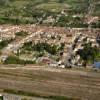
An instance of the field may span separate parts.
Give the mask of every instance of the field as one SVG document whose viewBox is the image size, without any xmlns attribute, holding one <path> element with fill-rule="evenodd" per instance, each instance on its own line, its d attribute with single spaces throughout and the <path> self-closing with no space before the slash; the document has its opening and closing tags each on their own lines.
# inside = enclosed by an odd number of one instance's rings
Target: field
<svg viewBox="0 0 100 100">
<path fill-rule="evenodd" d="M 76 100 L 87 100 L 85 99 L 92 100 L 99 100 L 100 96 L 100 74 L 99 72 L 89 71 L 72 70 L 62 69 L 56 69 L 48 68 L 37 66 L 30 66 L 28 65 L 23 67 L 23 66 L 16 67 L 16 65 L 14 65 L 11 67 L 5 67 L 1 65 L 0 70 L 0 88 L 6 90 L 7 93 L 7 90 L 13 93 L 13 91 L 25 91 L 20 93 L 24 94 L 28 93 L 35 94 L 35 96 L 45 97 L 54 96 L 63 96 L 72 98 L 76 98 Z M 63 100 L 67 100 L 65 99 L 60 99 Z M 53 100 L 55 99 L 50 99 Z"/>
<path fill-rule="evenodd" d="M 24 7 L 29 4 L 32 5 L 33 4 L 34 5 L 33 8 L 37 8 L 38 5 L 38 8 L 43 9 L 45 9 L 49 11 L 53 9 L 57 10 L 59 7 L 60 12 L 63 8 L 64 10 L 66 7 L 72 9 L 74 11 L 75 10 L 79 10 L 80 8 L 80 12 L 81 11 L 80 13 L 82 12 L 81 10 L 86 9 L 86 10 L 84 10 L 83 12 L 86 11 L 87 10 L 88 7 L 88 0 L 79 0 L 81 1 L 77 0 L 27 0 L 29 1 L 25 0 L 13 0 L 7 4 L 11 7 L 19 8 L 19 9 Z M 93 1 L 94 3 L 99 4 L 99 0 L 95 0 L 97 1 Z M 6 10 L 8 9 L 9 11 L 9 6 Z M 43 7 L 47 6 L 46 7 L 46 8 Z"/>
</svg>

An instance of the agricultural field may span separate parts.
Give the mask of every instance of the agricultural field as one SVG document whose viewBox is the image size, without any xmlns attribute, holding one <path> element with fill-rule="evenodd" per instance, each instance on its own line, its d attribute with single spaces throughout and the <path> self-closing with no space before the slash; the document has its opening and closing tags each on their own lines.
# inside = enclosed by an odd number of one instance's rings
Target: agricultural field
<svg viewBox="0 0 100 100">
<path fill-rule="evenodd" d="M 84 71 L 80 70 L 74 69 L 73 70 L 59 69 L 46 68 L 42 66 L 35 66 L 33 67 L 29 65 L 25 66 L 21 66 L 11 65 L 13 66 L 8 65 L 4 66 L 5 65 L 1 65 L 0 70 L 0 87 L 2 90 L 2 92 L 7 93 L 21 95 L 44 98 L 44 100 L 47 98 L 47 99 L 54 100 L 83 100 L 87 99 L 92 100 L 99 100 L 100 94 L 100 83 L 99 79 L 100 77 L 99 72 L 96 72 L 88 70 L 89 71 L 83 70 Z"/>
</svg>

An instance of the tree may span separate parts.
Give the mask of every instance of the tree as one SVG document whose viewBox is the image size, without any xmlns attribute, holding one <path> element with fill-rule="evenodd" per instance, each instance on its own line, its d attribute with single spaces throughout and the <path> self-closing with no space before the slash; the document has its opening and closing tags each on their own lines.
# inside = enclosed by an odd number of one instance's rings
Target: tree
<svg viewBox="0 0 100 100">
<path fill-rule="evenodd" d="M 0 0 L 0 6 L 5 6 L 9 5 L 9 0 Z"/>
<path fill-rule="evenodd" d="M 64 3 L 65 0 L 59 0 L 58 3 Z"/>
<path fill-rule="evenodd" d="M 100 49 L 97 47 L 93 47 L 92 48 L 91 43 L 87 43 L 89 44 L 85 44 L 83 49 L 78 51 L 77 53 L 80 55 L 81 59 L 87 63 L 88 64 L 93 64 L 95 60 L 100 60 Z"/>
</svg>

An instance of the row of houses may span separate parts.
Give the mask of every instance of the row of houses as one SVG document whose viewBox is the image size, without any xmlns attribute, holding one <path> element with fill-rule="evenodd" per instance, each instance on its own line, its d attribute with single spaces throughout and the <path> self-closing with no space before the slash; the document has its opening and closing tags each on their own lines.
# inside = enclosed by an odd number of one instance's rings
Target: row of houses
<svg viewBox="0 0 100 100">
<path fill-rule="evenodd" d="M 97 41 L 96 43 L 96 36 L 99 37 L 100 35 L 98 35 L 97 36 L 97 31 L 98 33 L 99 34 L 100 29 L 99 31 L 99 29 L 91 29 L 91 32 L 90 32 L 86 29 L 75 28 L 71 29 L 70 28 L 64 29 L 66 28 L 49 27 L 43 26 L 44 27 L 39 26 L 29 25 L 22 26 L 24 25 L 19 26 L 15 25 L 17 26 L 0 26 L 1 31 L 0 32 L 0 36 L 1 34 L 0 38 L 5 37 L 6 37 L 7 34 L 10 37 L 15 37 L 15 33 L 21 31 L 26 31 L 30 33 L 29 35 L 23 38 L 17 42 L 8 44 L 8 45 L 5 49 L 5 51 L 14 51 L 12 52 L 17 53 L 20 47 L 21 47 L 25 44 L 24 43 L 31 41 L 34 43 L 42 42 L 46 42 L 50 44 L 55 44 L 60 45 L 58 44 L 64 43 L 65 45 L 64 50 L 62 52 L 62 56 L 60 60 L 61 60 L 63 68 L 65 66 L 63 66 L 66 61 L 66 57 L 73 59 L 72 60 L 73 64 L 74 63 L 78 62 L 79 58 L 79 56 L 76 56 L 75 59 L 70 58 L 72 57 L 72 56 L 78 49 L 82 49 L 83 48 L 82 43 L 87 42 L 92 42 L 93 47 L 94 46 L 97 45 L 98 47 Z M 59 61 L 57 62 L 56 63 L 57 66 Z M 54 65 L 53 63 L 49 63 L 52 65 L 52 64 Z M 100 39 L 98 38 L 97 38 L 98 41 Z M 5 53 L 4 56 L 2 55 L 4 57 L 5 57 Z M 36 31 L 39 30 L 41 31 Z M 3 27 L 5 28 L 2 28 Z"/>
<path fill-rule="evenodd" d="M 72 65 L 83 66 L 83 63 L 85 63 L 80 60 L 80 56 L 75 54 L 77 54 L 77 51 L 82 50 L 84 48 L 84 44 L 87 43 L 91 43 L 91 46 L 94 47 L 98 47 L 99 49 L 99 42 L 98 44 L 96 39 L 98 38 L 94 37 L 92 38 L 86 34 L 84 36 L 84 33 L 79 33 L 77 34 L 76 32 L 76 38 L 74 40 L 73 44 L 75 45 L 73 49 L 71 49 L 72 51 L 71 57 L 71 61 L 70 61 Z M 95 63 L 94 65 L 96 65 Z M 98 66 L 100 66 L 99 64 Z"/>
</svg>

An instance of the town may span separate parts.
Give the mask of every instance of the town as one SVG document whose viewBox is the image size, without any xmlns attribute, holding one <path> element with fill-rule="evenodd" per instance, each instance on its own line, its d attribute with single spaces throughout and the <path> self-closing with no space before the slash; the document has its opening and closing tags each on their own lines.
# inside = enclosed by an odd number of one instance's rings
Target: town
<svg viewBox="0 0 100 100">
<path fill-rule="evenodd" d="M 81 60 L 81 58 L 79 54 L 77 54 L 78 51 L 84 49 L 85 46 L 83 45 L 91 43 L 91 47 L 95 47 L 99 48 L 100 44 L 100 33 L 99 35 L 100 29 L 90 29 L 90 30 L 83 28 L 77 28 L 69 29 L 71 28 L 45 27 L 47 26 L 41 27 L 43 26 L 27 25 L 21 26 L 15 25 L 17 26 L 9 25 L 3 25 L 5 26 L 0 26 L 0 37 L 1 47 L 4 43 L 4 47 L 1 48 L 0 53 L 0 59 L 1 63 L 14 64 L 20 64 L 20 61 L 18 62 L 13 62 L 15 56 L 15 59 L 23 60 L 22 63 L 26 61 L 27 62 L 29 61 L 30 64 L 42 64 L 53 67 L 59 67 L 63 68 L 70 67 L 80 67 L 84 66 L 84 60 Z M 87 67 L 91 66 L 92 69 L 94 63 L 90 64 L 90 66 L 87 62 Z M 13 57 L 12 63 L 11 61 L 10 61 L 10 57 Z M 6 42 L 7 40 L 7 44 L 2 42 Z M 9 59 L 9 61 L 6 60 Z M 52 48 L 49 48 L 50 47 Z"/>
<path fill-rule="evenodd" d="M 100 0 L 0 0 L 0 100 L 100 100 Z"/>
</svg>

